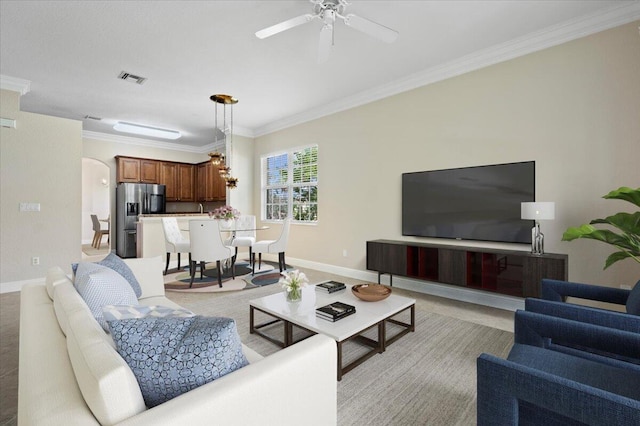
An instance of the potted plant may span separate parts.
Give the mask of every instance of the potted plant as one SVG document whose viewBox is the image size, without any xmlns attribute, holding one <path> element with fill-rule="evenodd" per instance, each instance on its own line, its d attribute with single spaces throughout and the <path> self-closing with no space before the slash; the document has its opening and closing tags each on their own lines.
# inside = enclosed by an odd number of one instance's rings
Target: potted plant
<svg viewBox="0 0 640 426">
<path fill-rule="evenodd" d="M 604 242 L 613 246 L 618 250 L 610 255 L 606 260 L 604 269 L 621 260 L 631 258 L 640 264 L 640 210 L 633 213 L 622 212 L 602 219 L 594 219 L 588 224 L 584 224 L 578 227 L 570 227 L 563 233 L 562 241 L 571 241 L 580 238 L 585 238 L 592 239 Z M 634 188 L 622 187 L 609 193 L 602 198 L 609 199 L 617 199 L 630 202 L 640 208 L 640 188 Z M 615 230 L 605 229 L 598 229 L 592 225 L 602 224 L 614 226 Z"/>
</svg>

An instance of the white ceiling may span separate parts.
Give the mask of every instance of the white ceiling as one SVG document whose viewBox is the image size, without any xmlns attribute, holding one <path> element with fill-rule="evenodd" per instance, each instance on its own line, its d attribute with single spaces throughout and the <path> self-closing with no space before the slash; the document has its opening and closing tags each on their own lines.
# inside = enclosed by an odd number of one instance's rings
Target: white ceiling
<svg viewBox="0 0 640 426">
<path fill-rule="evenodd" d="M 317 64 L 317 41 L 322 23 L 317 20 L 261 41 L 253 35 L 257 30 L 313 10 L 308 0 L 284 1 L 0 1 L 0 73 L 6 81 L 16 78 L 31 81 L 30 89 L 21 99 L 21 110 L 80 120 L 85 131 L 118 134 L 111 127 L 118 120 L 178 130 L 185 136 L 174 142 L 188 148 L 203 147 L 213 142 L 214 103 L 208 97 L 216 93 L 231 94 L 240 100 L 234 108 L 235 133 L 256 136 L 396 93 L 618 25 L 640 18 L 639 1 L 552 1 L 353 1 L 346 11 L 398 30 L 399 38 L 392 44 L 384 43 L 337 22 L 334 49 L 327 63 Z M 116 79 L 122 70 L 148 79 L 142 86 Z M 83 119 L 86 115 L 101 117 L 102 121 Z"/>
</svg>

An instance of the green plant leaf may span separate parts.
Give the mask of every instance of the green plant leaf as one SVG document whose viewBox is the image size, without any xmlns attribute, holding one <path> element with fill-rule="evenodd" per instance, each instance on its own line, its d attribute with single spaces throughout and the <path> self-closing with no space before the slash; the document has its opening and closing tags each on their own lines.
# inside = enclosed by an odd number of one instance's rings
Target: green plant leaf
<svg viewBox="0 0 640 426">
<path fill-rule="evenodd" d="M 611 191 L 606 195 L 602 198 L 609 199 L 617 199 L 624 200 L 630 202 L 639 207 L 640 207 L 640 188 L 635 188 L 635 189 L 627 187 L 621 187 L 616 190 Z"/>
<path fill-rule="evenodd" d="M 620 235 L 608 230 L 597 229 L 590 225 L 585 224 L 577 228 L 573 227 L 566 230 L 562 239 L 564 241 L 571 241 L 580 238 L 584 238 L 598 240 L 614 246 L 620 249 L 628 251 L 635 256 L 640 256 L 640 247 L 635 240 L 624 234 Z"/>
<path fill-rule="evenodd" d="M 610 255 L 606 260 L 605 264 L 604 269 L 606 269 L 618 261 L 632 257 L 629 253 L 622 251 L 618 251 L 620 252 L 615 252 Z"/>
<path fill-rule="evenodd" d="M 591 221 L 590 224 L 609 224 L 619 229 L 625 233 L 636 236 L 640 235 L 640 211 L 633 213 L 618 213 L 612 216 L 609 216 L 604 219 L 596 219 Z"/>
</svg>

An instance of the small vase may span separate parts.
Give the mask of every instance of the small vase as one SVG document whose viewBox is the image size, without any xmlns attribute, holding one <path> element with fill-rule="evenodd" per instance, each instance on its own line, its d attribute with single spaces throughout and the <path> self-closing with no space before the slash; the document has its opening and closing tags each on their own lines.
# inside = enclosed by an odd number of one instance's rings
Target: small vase
<svg viewBox="0 0 640 426">
<path fill-rule="evenodd" d="M 286 295 L 286 300 L 289 302 L 297 302 L 301 301 L 302 297 L 302 288 L 300 287 L 291 287 L 285 291 Z"/>
<path fill-rule="evenodd" d="M 231 229 L 233 225 L 233 219 L 222 219 L 220 222 L 220 228 L 223 229 Z"/>
</svg>

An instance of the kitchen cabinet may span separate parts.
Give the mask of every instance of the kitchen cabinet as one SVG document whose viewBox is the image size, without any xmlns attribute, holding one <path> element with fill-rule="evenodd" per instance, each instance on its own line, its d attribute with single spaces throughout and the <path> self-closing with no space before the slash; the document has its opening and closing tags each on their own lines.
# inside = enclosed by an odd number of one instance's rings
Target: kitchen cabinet
<svg viewBox="0 0 640 426">
<path fill-rule="evenodd" d="M 166 189 L 165 193 L 167 201 L 178 201 L 191 202 L 195 201 L 195 166 L 190 164 L 183 163 L 161 162 L 160 169 L 160 183 L 165 185 Z"/>
<path fill-rule="evenodd" d="M 197 177 L 196 189 L 197 195 L 197 201 L 226 201 L 226 181 L 220 176 L 218 167 L 210 163 L 212 162 L 207 162 L 196 165 Z"/>
<path fill-rule="evenodd" d="M 134 183 L 151 183 L 155 184 L 159 183 L 160 162 L 156 160 L 116 156 L 117 168 L 116 175 L 117 183 L 125 182 Z"/>
<path fill-rule="evenodd" d="M 175 202 L 195 202 L 226 201 L 226 181 L 219 175 L 218 166 L 212 165 L 209 161 L 197 164 L 184 163 L 123 156 L 116 156 L 117 172 L 117 183 L 125 182 L 136 183 L 149 183 L 162 184 L 166 186 L 166 201 Z"/>
</svg>

